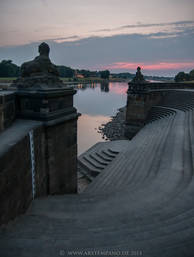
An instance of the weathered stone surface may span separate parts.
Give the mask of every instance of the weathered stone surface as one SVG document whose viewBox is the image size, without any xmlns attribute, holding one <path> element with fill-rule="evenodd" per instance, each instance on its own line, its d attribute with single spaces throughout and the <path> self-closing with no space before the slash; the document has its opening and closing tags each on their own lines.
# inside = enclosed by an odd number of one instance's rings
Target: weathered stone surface
<svg viewBox="0 0 194 257">
<path fill-rule="evenodd" d="M 48 177 L 49 181 L 49 194 L 56 194 L 73 193 L 77 193 L 77 118 L 73 118 L 75 119 L 68 120 L 63 123 L 52 126 L 46 128 L 47 152 Z"/>
<path fill-rule="evenodd" d="M 15 96 L 14 92 L 3 90 L 1 91 L 0 92 L 0 132 L 4 130 L 5 129 L 10 126 L 16 117 L 16 111 Z"/>
<path fill-rule="evenodd" d="M 7 130 L 0 134 L 0 139 L 1 143 L 0 148 L 0 224 L 5 223 L 19 215 L 25 212 L 31 202 L 32 198 L 32 184 L 31 163 L 30 146 L 28 132 L 30 129 L 35 128 L 38 124 L 35 122 L 25 122 L 25 124 L 20 121 L 15 123 Z M 39 166 L 38 162 L 36 166 Z"/>
<path fill-rule="evenodd" d="M 17 92 L 18 100 L 18 105 L 17 109 L 18 111 L 18 115 L 20 118 L 31 119 L 46 121 L 53 120 L 57 118 L 62 117 L 68 114 L 76 112 L 76 110 L 73 106 L 73 95 L 77 92 L 73 88 L 69 87 L 65 87 L 67 88 L 55 89 L 32 90 L 20 90 Z"/>
<path fill-rule="evenodd" d="M 165 94 L 160 92 L 154 91 L 146 91 L 148 92 L 138 91 L 136 94 L 134 91 L 128 90 L 127 99 L 126 115 L 125 130 L 125 136 L 130 139 L 143 127 L 146 121 L 149 112 L 153 105 L 159 104 L 159 103 L 163 98 Z"/>
<path fill-rule="evenodd" d="M 10 220 L 25 212 L 29 206 L 32 200 L 32 179 L 31 154 L 29 136 L 29 132 L 33 130 L 34 156 L 35 178 L 35 198 L 41 197 L 50 194 L 77 193 L 77 116 L 75 115 L 74 117 L 70 116 L 66 121 L 62 121 L 55 124 L 47 125 L 43 125 L 43 123 L 34 121 L 16 120 L 10 128 L 0 134 L 0 220 L 0 225 L 6 223 Z"/>
</svg>

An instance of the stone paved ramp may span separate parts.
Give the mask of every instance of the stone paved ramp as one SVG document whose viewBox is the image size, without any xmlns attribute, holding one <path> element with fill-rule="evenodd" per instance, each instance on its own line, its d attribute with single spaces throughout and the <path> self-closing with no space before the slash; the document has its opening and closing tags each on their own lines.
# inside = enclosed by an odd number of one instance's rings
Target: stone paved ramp
<svg viewBox="0 0 194 257">
<path fill-rule="evenodd" d="M 127 148 L 119 153 L 116 157 L 90 185 L 85 192 L 79 195 L 52 196 L 35 200 L 26 215 L 21 216 L 0 230 L 0 256 L 5 257 L 70 256 L 70 250 L 97 250 L 101 251 L 108 250 L 128 250 L 128 256 L 134 256 L 131 251 L 141 251 L 138 256 L 155 257 L 194 257 L 194 179 L 193 175 L 194 169 L 194 118 L 193 103 L 194 95 L 191 93 L 184 96 L 191 101 L 185 105 L 181 95 L 177 95 L 175 101 L 172 94 L 163 105 L 163 110 L 160 118 L 157 111 L 152 114 L 150 121 L 128 144 Z M 103 256 L 102 252 L 97 256 Z M 166 108 L 166 115 L 163 114 Z"/>
</svg>

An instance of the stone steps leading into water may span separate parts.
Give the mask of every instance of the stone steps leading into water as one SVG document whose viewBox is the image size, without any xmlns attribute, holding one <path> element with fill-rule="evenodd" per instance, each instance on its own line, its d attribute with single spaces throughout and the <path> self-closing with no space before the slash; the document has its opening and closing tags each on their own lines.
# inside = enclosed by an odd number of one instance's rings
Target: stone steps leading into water
<svg viewBox="0 0 194 257">
<path fill-rule="evenodd" d="M 89 178 L 95 177 L 99 174 L 115 159 L 119 152 L 123 149 L 125 149 L 128 144 L 128 140 L 121 140 L 116 143 L 114 141 L 110 142 L 108 142 L 98 143 L 91 148 L 80 156 L 78 158 L 78 162 L 81 167 L 82 167 L 81 172 L 85 175 L 91 177 Z"/>
</svg>

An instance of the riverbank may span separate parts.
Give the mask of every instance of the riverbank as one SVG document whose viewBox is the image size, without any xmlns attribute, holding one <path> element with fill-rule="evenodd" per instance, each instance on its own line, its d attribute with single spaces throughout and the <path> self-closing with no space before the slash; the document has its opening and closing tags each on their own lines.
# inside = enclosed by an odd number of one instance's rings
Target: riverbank
<svg viewBox="0 0 194 257">
<path fill-rule="evenodd" d="M 126 140 L 128 139 L 124 136 L 125 130 L 125 123 L 126 107 L 121 107 L 123 108 L 118 109 L 118 113 L 114 116 L 110 117 L 112 118 L 111 121 L 105 124 L 102 124 L 98 129 L 98 133 L 102 134 L 103 139 L 112 141 L 117 140 Z M 83 176 L 82 168 L 81 168 L 78 163 L 78 193 L 82 193 L 87 187 L 91 182 L 88 179 L 84 174 Z"/>
<path fill-rule="evenodd" d="M 97 83 L 108 82 L 106 83 L 113 82 L 126 82 L 126 80 L 125 79 L 117 78 L 112 78 L 105 80 L 107 79 L 98 78 L 94 77 L 90 77 L 88 78 L 60 78 L 63 82 L 64 84 L 71 85 L 82 84 Z M 0 78 L 0 83 L 11 83 L 18 78 L 12 78 L 6 77 L 8 78 Z"/>
<path fill-rule="evenodd" d="M 116 115 L 111 117 L 112 118 L 111 121 L 105 124 L 102 124 L 98 129 L 98 133 L 101 133 L 103 138 L 103 139 L 112 141 L 117 140 L 125 140 L 127 139 L 124 134 L 125 134 L 125 121 L 126 111 L 126 107 L 123 107 L 119 109 L 117 114 Z"/>
</svg>

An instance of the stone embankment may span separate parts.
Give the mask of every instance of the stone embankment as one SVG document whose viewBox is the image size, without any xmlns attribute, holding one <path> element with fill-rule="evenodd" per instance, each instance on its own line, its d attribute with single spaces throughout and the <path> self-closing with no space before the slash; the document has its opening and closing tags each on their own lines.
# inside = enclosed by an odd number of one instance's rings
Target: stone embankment
<svg viewBox="0 0 194 257">
<path fill-rule="evenodd" d="M 105 124 L 102 124 L 98 129 L 98 133 L 101 133 L 104 140 L 105 139 L 107 141 L 124 140 L 128 139 L 124 136 L 125 129 L 124 131 L 126 110 L 126 107 L 123 107 L 119 109 L 117 114 L 116 115 L 112 117 L 111 121 Z M 91 182 L 91 181 L 85 173 L 85 169 L 83 169 L 82 165 L 81 167 L 78 161 L 78 192 L 81 193 L 84 191 Z"/>
<path fill-rule="evenodd" d="M 107 145 L 106 149 L 91 149 L 84 160 L 88 167 L 92 165 L 95 169 L 104 167 L 103 171 L 92 182 L 82 194 L 74 195 L 70 194 L 61 196 L 49 196 L 35 199 L 25 215 L 21 216 L 0 230 L 0 256 L 26 256 L 30 257 L 39 256 L 55 257 L 60 255 L 67 256 L 73 252 L 84 254 L 90 256 L 99 251 L 99 256 L 104 256 L 104 253 L 113 253 L 115 257 L 123 253 L 133 256 L 156 257 L 193 257 L 194 249 L 194 205 L 193 201 L 194 189 L 194 159 L 194 92 L 184 90 L 170 93 L 165 98 L 161 104 L 153 111 L 149 121 L 127 144 L 123 150 L 113 149 L 110 144 L 120 145 L 121 141 L 104 142 L 100 144 Z"/>
<path fill-rule="evenodd" d="M 127 139 L 124 134 L 125 132 L 125 123 L 126 107 L 123 107 L 119 109 L 118 113 L 114 116 L 113 115 L 111 121 L 105 124 L 103 124 L 98 128 L 98 132 L 102 134 L 103 138 L 106 140 L 114 141 L 115 140 L 123 140 Z"/>
</svg>

